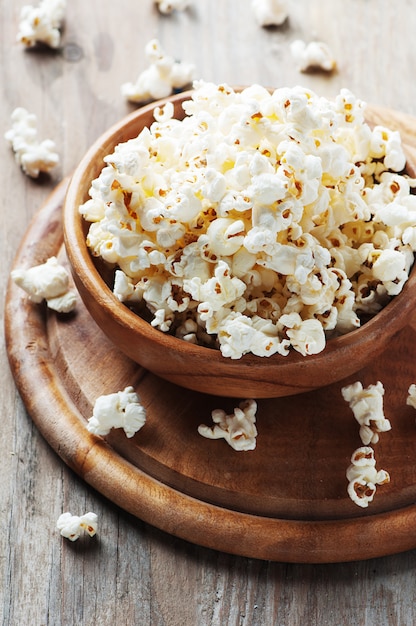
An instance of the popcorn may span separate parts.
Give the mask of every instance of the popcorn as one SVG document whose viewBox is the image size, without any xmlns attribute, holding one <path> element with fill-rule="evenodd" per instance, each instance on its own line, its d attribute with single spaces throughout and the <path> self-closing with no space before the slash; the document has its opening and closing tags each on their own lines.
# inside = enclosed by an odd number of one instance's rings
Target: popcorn
<svg viewBox="0 0 416 626">
<path fill-rule="evenodd" d="M 29 48 L 41 43 L 55 49 L 59 48 L 61 40 L 61 31 L 64 19 L 66 7 L 66 0 L 42 0 L 38 7 L 27 5 L 22 7 L 20 15 L 19 31 L 17 37 L 17 41 Z"/>
<path fill-rule="evenodd" d="M 205 425 L 199 425 L 198 430 L 199 434 L 210 439 L 217 439 L 224 438 L 233 449 L 239 451 L 246 451 L 255 449 L 256 443 L 257 430 L 255 425 L 256 419 L 257 403 L 253 400 L 249 399 L 240 403 L 239 407 L 235 407 L 233 415 L 227 415 L 225 411 L 221 409 L 212 410 L 212 418 L 215 425 L 212 428 Z"/>
<path fill-rule="evenodd" d="M 280 323 L 287 328 L 286 333 L 290 340 L 293 347 L 304 356 L 311 354 L 316 354 L 322 351 L 325 345 L 325 336 L 322 324 L 316 319 L 303 320 L 298 313 L 284 314 L 280 318 Z"/>
<path fill-rule="evenodd" d="M 347 401 L 354 414 L 354 416 L 360 425 L 360 436 L 362 441 L 365 446 L 371 443 L 376 444 L 379 440 L 379 433 L 389 431 L 391 427 L 390 421 L 385 418 L 383 410 L 383 402 L 384 388 L 381 382 L 364 388 L 360 382 L 357 382 L 348 386 L 342 388 L 341 392 L 345 401 Z"/>
<path fill-rule="evenodd" d="M 382 126 L 376 126 L 373 131 L 371 143 L 371 153 L 374 158 L 383 158 L 384 165 L 389 169 L 400 171 L 405 167 L 405 160 L 401 146 L 400 132 L 396 131 L 392 131 Z"/>
<path fill-rule="evenodd" d="M 154 2 L 157 6 L 160 12 L 164 14 L 170 14 L 175 10 L 179 11 L 183 11 L 191 5 L 191 0 L 154 0 Z"/>
<path fill-rule="evenodd" d="M 100 396 L 95 402 L 93 410 L 93 415 L 88 421 L 87 427 L 88 431 L 96 435 L 103 436 L 108 434 L 112 428 L 122 428 L 129 439 L 144 426 L 146 419 L 146 413 L 144 408 L 140 403 L 139 397 L 134 391 L 133 387 L 129 386 L 122 391 L 106 395 Z"/>
<path fill-rule="evenodd" d="M 406 404 L 416 409 L 416 384 L 411 384 L 408 390 L 408 396 L 406 402 Z"/>
<path fill-rule="evenodd" d="M 346 475 L 348 481 L 349 481 L 347 489 L 348 494 L 354 503 L 365 509 L 373 499 L 376 491 L 376 486 L 385 484 L 391 481 L 388 473 L 384 470 L 377 471 L 375 467 L 376 462 L 374 456 L 374 450 L 370 447 L 364 446 L 355 450 L 351 458 L 351 463 L 347 470 Z"/>
<path fill-rule="evenodd" d="M 256 84 L 237 93 L 229 86 L 197 81 L 191 98 L 183 103 L 185 119 L 174 119 L 172 102 L 155 109 L 155 121 L 138 136 L 115 147 L 114 153 L 105 157 L 105 167 L 91 186 L 89 200 L 78 209 L 90 225 L 86 241 L 91 253 L 115 267 L 114 294 L 133 309 L 165 333 L 220 350 L 226 358 L 238 359 L 249 352 L 258 356 L 287 355 L 292 348 L 305 356 L 323 351 L 327 338 L 353 331 L 403 289 L 414 261 L 416 246 L 416 196 L 411 193 L 411 181 L 403 174 L 404 154 L 397 134 L 368 126 L 364 118 L 365 104 L 344 88 L 331 102 L 302 87 L 268 90 Z"/>
<path fill-rule="evenodd" d="M 182 62 L 177 62 L 171 57 L 165 53 L 157 39 L 153 39 L 145 46 L 145 54 L 149 63 L 149 67 L 142 72 L 135 83 L 126 83 L 121 86 L 122 95 L 131 102 L 142 103 L 163 98 L 168 96 L 175 90 L 179 90 L 191 84 L 194 77 L 195 68 L 194 65 Z M 160 5 L 165 6 L 172 5 L 172 2 Z"/>
<path fill-rule="evenodd" d="M 232 312 L 223 319 L 219 319 L 213 316 L 213 320 L 209 319 L 206 326 L 208 334 L 216 332 L 218 335 L 222 355 L 234 359 L 239 359 L 243 354 L 251 353 L 257 356 L 270 356 L 276 353 L 286 356 L 290 345 L 290 341 L 286 339 L 279 339 L 277 327 L 271 322 L 266 320 L 259 316 L 249 317 L 238 312 Z"/>
<path fill-rule="evenodd" d="M 47 307 L 61 313 L 67 313 L 71 311 L 75 308 L 77 300 L 75 292 L 69 288 L 69 275 L 63 266 L 58 263 L 56 257 L 51 257 L 43 264 L 26 269 L 16 269 L 11 272 L 11 279 L 28 294 L 31 301 L 39 303 L 46 299 Z"/>
<path fill-rule="evenodd" d="M 290 46 L 291 53 L 298 65 L 301 72 L 306 72 L 311 69 L 317 68 L 327 72 L 330 72 L 334 70 L 336 66 L 336 62 L 330 49 L 325 43 L 318 41 L 313 41 L 308 44 L 301 40 L 294 40 Z"/>
<path fill-rule="evenodd" d="M 15 154 L 16 161 L 22 168 L 25 173 L 33 178 L 37 178 L 41 172 L 48 172 L 56 166 L 59 162 L 59 157 L 55 150 L 55 144 L 52 140 L 48 139 L 39 142 L 37 138 L 37 130 L 36 126 L 37 120 L 36 116 L 27 112 L 24 108 L 19 107 L 14 110 L 11 117 L 12 123 L 12 128 L 5 133 L 5 138 L 11 146 Z"/>
<path fill-rule="evenodd" d="M 286 20 L 289 13 L 286 0 L 252 0 L 252 9 L 256 19 L 260 26 L 270 26 L 283 24 Z"/>
<path fill-rule="evenodd" d="M 80 536 L 84 530 L 91 538 L 97 533 L 97 516 L 94 512 L 89 512 L 81 516 L 72 515 L 70 512 L 66 512 L 61 514 L 57 521 L 57 527 L 63 537 L 67 538 L 72 541 L 76 541 Z"/>
</svg>

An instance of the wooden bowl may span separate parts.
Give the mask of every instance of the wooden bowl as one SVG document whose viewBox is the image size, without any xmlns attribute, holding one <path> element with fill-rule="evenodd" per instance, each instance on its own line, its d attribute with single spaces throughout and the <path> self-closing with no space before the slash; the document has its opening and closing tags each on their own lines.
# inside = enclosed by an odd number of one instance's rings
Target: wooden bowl
<svg viewBox="0 0 416 626">
<path fill-rule="evenodd" d="M 91 256 L 86 245 L 86 235 L 89 226 L 77 210 L 87 199 L 91 181 L 99 176 L 104 164 L 102 159 L 113 151 L 115 146 L 138 135 L 141 130 L 152 123 L 154 106 L 164 104 L 164 100 L 140 108 L 113 126 L 97 140 L 84 157 L 72 176 L 64 204 L 64 235 L 66 250 L 77 289 L 92 318 L 116 346 L 131 359 L 160 377 L 186 388 L 214 395 L 242 398 L 258 398 L 288 396 L 318 388 L 343 379 L 362 368 L 385 350 L 396 333 L 409 322 L 416 300 L 416 271 L 412 271 L 401 293 L 374 317 L 360 328 L 342 336 L 328 340 L 325 348 L 321 353 L 305 357 L 292 350 L 288 356 L 275 355 L 263 358 L 248 354 L 237 360 L 226 359 L 219 351 L 191 344 L 155 329 L 118 300 L 105 280 L 104 274 Z M 168 98 L 175 106 L 175 117 L 180 119 L 185 116 L 180 103 L 190 98 L 190 91 Z"/>
</svg>

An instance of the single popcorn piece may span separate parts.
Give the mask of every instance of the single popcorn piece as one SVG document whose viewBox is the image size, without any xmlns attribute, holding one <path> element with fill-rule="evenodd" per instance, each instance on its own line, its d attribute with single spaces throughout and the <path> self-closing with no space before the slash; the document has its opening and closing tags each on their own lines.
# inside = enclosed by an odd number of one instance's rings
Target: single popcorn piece
<svg viewBox="0 0 416 626">
<path fill-rule="evenodd" d="M 102 436 L 106 435 L 114 428 L 122 428 L 129 439 L 144 426 L 146 419 L 146 412 L 140 401 L 139 397 L 132 386 L 128 386 L 123 391 L 101 396 L 95 402 L 92 416 L 88 421 L 87 427 L 88 431 L 96 435 Z"/>
<path fill-rule="evenodd" d="M 193 0 L 154 0 L 154 2 L 157 6 L 160 12 L 164 14 L 170 14 L 174 11 L 183 11 L 188 8 L 191 4 Z"/>
<path fill-rule="evenodd" d="M 11 277 L 14 282 L 28 294 L 30 300 L 36 303 L 41 303 L 44 299 L 49 308 L 61 313 L 69 313 L 76 307 L 77 299 L 75 292 L 69 288 L 69 275 L 65 268 L 57 262 L 56 257 L 50 257 L 45 263 L 26 269 L 16 269 L 11 272 Z"/>
<path fill-rule="evenodd" d="M 198 430 L 199 434 L 210 439 L 217 439 L 224 438 L 233 449 L 239 451 L 245 451 L 254 450 L 256 446 L 257 429 L 255 425 L 256 419 L 257 404 L 254 400 L 250 399 L 242 402 L 234 410 L 233 414 L 227 415 L 225 411 L 221 409 L 212 410 L 212 418 L 215 425 L 212 428 L 205 425 L 199 425 Z"/>
<path fill-rule="evenodd" d="M 97 523 L 98 517 L 95 513 L 89 512 L 81 516 L 72 515 L 70 512 L 66 512 L 61 514 L 57 521 L 57 527 L 63 537 L 67 538 L 71 541 L 76 541 L 80 536 L 84 530 L 91 538 L 96 534 L 98 525 Z"/>
<path fill-rule="evenodd" d="M 104 160 L 105 166 L 90 186 L 90 197 L 78 210 L 90 224 L 86 242 L 92 255 L 100 258 L 114 270 L 113 292 L 119 300 L 162 332 L 220 351 L 225 358 L 238 359 L 249 353 L 258 356 L 287 355 L 293 349 L 306 357 L 323 351 L 328 339 L 356 330 L 402 290 L 412 268 L 416 246 L 416 199 L 404 167 L 406 161 L 399 134 L 379 126 L 371 128 L 365 121 L 365 104 L 345 88 L 330 101 L 301 86 L 270 91 L 257 84 L 237 92 L 229 86 L 196 81 L 190 98 L 183 102 L 183 117 L 170 101 L 155 107 L 153 122 L 130 141 L 120 143 Z M 158 45 L 151 49 L 157 55 Z"/>
<path fill-rule="evenodd" d="M 5 138 L 13 149 L 16 161 L 27 175 L 33 178 L 37 178 L 41 172 L 48 172 L 58 165 L 59 161 L 59 157 L 55 150 L 55 143 L 49 139 L 39 141 L 37 137 L 37 119 L 35 115 L 30 113 L 22 107 L 18 107 L 13 112 L 11 118 L 12 124 L 12 128 L 5 133 Z"/>
<path fill-rule="evenodd" d="M 287 328 L 286 333 L 290 340 L 293 347 L 304 356 L 311 354 L 316 354 L 322 351 L 325 345 L 325 336 L 322 324 L 316 319 L 303 320 L 298 313 L 284 314 L 280 318 L 280 323 Z"/>
<path fill-rule="evenodd" d="M 293 57 L 298 65 L 301 72 L 306 72 L 312 69 L 320 69 L 327 72 L 332 72 L 336 66 L 336 62 L 330 49 L 325 43 L 318 41 L 313 41 L 307 44 L 301 40 L 296 40 L 291 43 L 290 48 Z"/>
<path fill-rule="evenodd" d="M 406 402 L 406 404 L 416 409 L 416 384 L 411 384 L 409 387 L 408 392 L 408 396 Z"/>
<path fill-rule="evenodd" d="M 269 26 L 280 25 L 284 23 L 288 17 L 289 13 L 287 0 L 252 0 L 252 9 L 259 25 L 264 27 Z"/>
<path fill-rule="evenodd" d="M 142 72 L 135 83 L 130 82 L 123 84 L 121 88 L 122 94 L 127 100 L 136 103 L 142 103 L 163 98 L 169 96 L 173 91 L 182 89 L 191 84 L 194 78 L 195 68 L 193 64 L 175 61 L 171 56 L 167 55 L 157 39 L 153 39 L 145 46 L 145 54 L 150 66 Z"/>
<path fill-rule="evenodd" d="M 370 385 L 366 388 L 363 388 L 362 384 L 358 382 L 342 388 L 341 390 L 344 400 L 348 402 L 360 427 L 359 433 L 362 441 L 365 446 L 371 443 L 374 444 L 379 441 L 379 433 L 385 432 L 391 429 L 390 421 L 384 417 L 383 403 L 384 387 L 379 380 L 376 385 Z"/>
<path fill-rule="evenodd" d="M 66 0 L 42 0 L 38 7 L 30 5 L 26 5 L 22 7 L 20 15 L 19 31 L 17 37 L 17 41 L 29 48 L 33 47 L 40 43 L 55 49 L 59 48 L 61 41 L 61 32 L 63 25 L 66 8 Z"/>
<path fill-rule="evenodd" d="M 347 492 L 353 502 L 362 508 L 366 508 L 373 499 L 376 492 L 376 486 L 390 483 L 390 475 L 384 470 L 377 471 L 375 466 L 376 464 L 373 448 L 367 446 L 363 446 L 355 450 L 351 458 L 351 463 L 347 470 L 346 475 L 348 482 Z"/>
</svg>

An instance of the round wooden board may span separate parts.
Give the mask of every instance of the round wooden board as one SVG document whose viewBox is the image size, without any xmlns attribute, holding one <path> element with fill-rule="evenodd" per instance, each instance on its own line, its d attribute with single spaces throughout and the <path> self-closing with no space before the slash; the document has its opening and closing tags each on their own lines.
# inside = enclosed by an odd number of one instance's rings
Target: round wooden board
<svg viewBox="0 0 416 626">
<path fill-rule="evenodd" d="M 416 379 L 414 360 L 416 333 L 410 325 L 395 338 L 389 350 L 370 367 L 343 381 L 315 392 L 290 397 L 258 401 L 256 450 L 236 453 L 222 440 L 213 441 L 202 438 L 196 430 L 200 423 L 211 424 L 211 409 L 221 408 L 230 413 L 241 399 L 220 398 L 188 391 L 158 379 L 119 353 L 93 322 L 80 300 L 74 315 L 57 315 L 29 301 L 25 293 L 9 281 L 5 314 L 5 336 L 11 369 L 27 410 L 44 437 L 65 462 L 87 482 L 112 501 L 139 518 L 167 532 L 200 545 L 238 555 L 275 561 L 316 563 L 358 560 L 396 553 L 416 547 L 416 465 L 415 460 L 416 430 L 414 409 L 406 405 L 407 389 Z M 345 472 L 353 451 L 361 445 L 356 421 L 341 394 L 341 387 L 358 379 L 366 386 L 381 380 L 385 388 L 384 408 L 393 430 L 382 434 L 375 448 L 378 469 L 385 468 L 391 475 L 391 483 L 379 487 L 368 509 L 359 508 L 348 498 Z M 29 267 L 43 262 L 54 254 L 67 264 L 63 243 L 61 208 L 67 184 L 64 180 L 33 219 L 15 259 L 14 267 Z M 147 412 L 147 423 L 133 438 L 127 439 L 123 431 L 114 430 L 105 439 L 91 435 L 85 427 L 96 397 L 122 389 L 129 384 L 135 387 Z"/>
</svg>

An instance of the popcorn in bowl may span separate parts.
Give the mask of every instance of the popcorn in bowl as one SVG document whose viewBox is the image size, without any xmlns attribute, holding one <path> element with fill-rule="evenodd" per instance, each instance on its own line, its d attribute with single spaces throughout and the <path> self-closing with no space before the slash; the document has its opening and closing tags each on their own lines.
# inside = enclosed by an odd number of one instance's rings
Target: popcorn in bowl
<svg viewBox="0 0 416 626">
<path fill-rule="evenodd" d="M 406 159 L 397 133 L 382 127 L 370 128 L 364 118 L 364 104 L 345 88 L 332 102 L 302 87 L 276 89 L 273 93 L 256 84 L 239 92 L 226 85 L 217 85 L 197 81 L 192 97 L 184 102 L 185 119 L 174 119 L 172 103 L 155 108 L 155 121 L 130 140 L 120 144 L 105 159 L 105 167 L 91 185 L 89 199 L 78 209 L 90 225 L 86 242 L 93 256 L 100 257 L 114 272 L 114 292 L 117 298 L 164 332 L 204 346 L 218 348 L 225 357 L 238 359 L 248 352 L 260 356 L 285 355 L 292 349 L 305 356 L 323 351 L 328 338 L 349 333 L 383 308 L 403 288 L 412 265 L 416 246 L 416 199 L 411 193 L 412 180 L 404 173 Z"/>
</svg>

